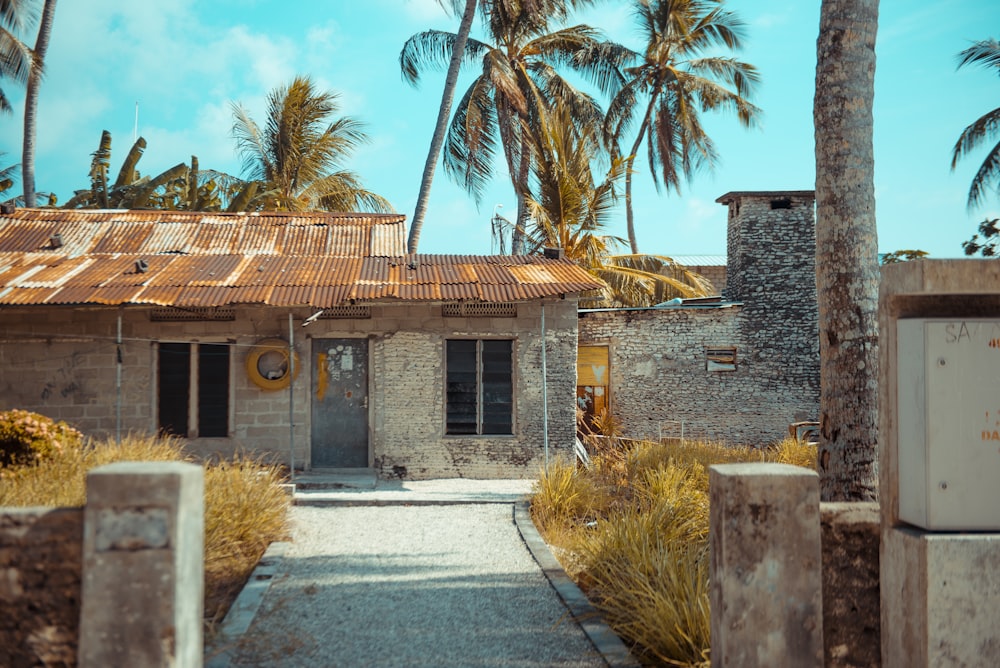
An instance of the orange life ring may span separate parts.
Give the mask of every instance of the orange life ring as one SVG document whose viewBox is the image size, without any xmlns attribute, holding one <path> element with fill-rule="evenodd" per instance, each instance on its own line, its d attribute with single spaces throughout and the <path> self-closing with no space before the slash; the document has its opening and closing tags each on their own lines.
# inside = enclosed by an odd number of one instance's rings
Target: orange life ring
<svg viewBox="0 0 1000 668">
<path fill-rule="evenodd" d="M 246 369 L 249 379 L 256 385 L 265 390 L 279 390 L 288 387 L 290 383 L 289 364 L 289 347 L 286 341 L 277 338 L 262 340 L 253 346 L 246 357 Z M 294 376 L 297 377 L 301 369 L 299 354 L 294 352 Z M 262 360 L 266 363 L 261 365 Z"/>
</svg>

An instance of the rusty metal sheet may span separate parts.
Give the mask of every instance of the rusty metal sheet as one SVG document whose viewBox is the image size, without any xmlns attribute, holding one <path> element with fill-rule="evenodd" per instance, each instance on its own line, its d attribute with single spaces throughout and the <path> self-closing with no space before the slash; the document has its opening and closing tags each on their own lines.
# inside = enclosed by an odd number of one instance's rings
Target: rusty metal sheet
<svg viewBox="0 0 1000 668">
<path fill-rule="evenodd" d="M 391 224 L 376 225 L 371 228 L 370 239 L 370 246 L 367 250 L 369 255 L 388 257 L 405 255 L 406 251 L 406 238 L 407 230 L 402 221 L 398 224 Z"/>
<path fill-rule="evenodd" d="M 106 232 L 96 243 L 91 252 L 96 254 L 113 253 L 138 253 L 147 240 L 153 233 L 153 223 L 125 223 L 119 225 L 111 226 Z"/>
<path fill-rule="evenodd" d="M 315 288 L 312 298 L 312 304 L 319 308 L 330 308 L 342 305 L 350 300 L 350 294 L 354 286 L 345 284 L 343 285 L 320 286 Z"/>
<path fill-rule="evenodd" d="M 78 258 L 64 258 L 55 265 L 43 266 L 39 269 L 26 272 L 19 278 L 14 280 L 11 284 L 18 287 L 60 287 L 67 284 L 76 276 L 97 260 L 88 256 Z"/>
<path fill-rule="evenodd" d="M 311 286 L 281 286 L 275 287 L 270 296 L 269 304 L 277 306 L 302 306 L 312 304 L 312 296 L 315 288 Z"/>
<path fill-rule="evenodd" d="M 33 304 L 45 303 L 46 298 L 50 296 L 55 291 L 51 288 L 0 288 L 0 303 L 12 305 Z"/>
<path fill-rule="evenodd" d="M 329 243 L 328 250 L 329 254 L 339 256 L 362 256 L 367 255 L 370 244 L 371 229 L 366 227 L 354 227 L 343 225 L 332 225 L 329 229 Z"/>
<path fill-rule="evenodd" d="M 556 283 L 557 281 L 547 267 L 531 265 L 521 265 L 507 268 L 509 272 L 518 282 L 525 283 L 543 284 L 548 283 Z"/>
</svg>

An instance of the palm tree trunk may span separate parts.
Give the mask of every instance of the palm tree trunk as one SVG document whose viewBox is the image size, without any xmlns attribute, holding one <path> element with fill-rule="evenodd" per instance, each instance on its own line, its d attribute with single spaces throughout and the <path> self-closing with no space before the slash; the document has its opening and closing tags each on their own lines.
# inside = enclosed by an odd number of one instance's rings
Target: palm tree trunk
<svg viewBox="0 0 1000 668">
<path fill-rule="evenodd" d="M 45 0 L 44 6 L 33 55 L 33 60 L 26 88 L 22 163 L 22 177 L 25 207 L 36 207 L 34 165 L 38 96 L 45 56 L 53 24 L 57 0 Z"/>
<path fill-rule="evenodd" d="M 521 145 L 520 162 L 514 187 L 516 192 L 517 212 L 516 225 L 512 235 L 511 254 L 516 255 L 524 254 L 525 248 L 525 238 L 527 234 L 528 218 L 526 195 L 531 161 L 522 130 L 521 137 Z"/>
<path fill-rule="evenodd" d="M 649 103 L 643 120 L 639 127 L 637 137 L 627 158 L 627 166 L 625 178 L 626 217 L 628 238 L 632 255 L 637 255 L 639 252 L 635 230 L 632 203 L 632 187 L 633 165 L 649 124 L 660 88 L 658 85 L 651 94 Z"/>
<path fill-rule="evenodd" d="M 816 93 L 814 103 L 816 174 L 816 264 L 820 338 L 820 409 L 821 439 L 818 456 L 822 501 L 877 501 L 878 358 L 877 347 L 878 264 L 873 175 L 874 170 L 872 104 L 874 95 L 875 45 L 879 0 L 823 0 L 817 51 Z"/>
<path fill-rule="evenodd" d="M 408 252 L 412 254 L 417 252 L 422 227 L 428 206 L 430 192 L 437 163 L 445 137 L 447 125 L 465 47 L 474 17 L 477 0 L 467 0 L 453 49 L 441 102 L 428 156 L 426 160 L 417 201 L 407 243 Z"/>
</svg>

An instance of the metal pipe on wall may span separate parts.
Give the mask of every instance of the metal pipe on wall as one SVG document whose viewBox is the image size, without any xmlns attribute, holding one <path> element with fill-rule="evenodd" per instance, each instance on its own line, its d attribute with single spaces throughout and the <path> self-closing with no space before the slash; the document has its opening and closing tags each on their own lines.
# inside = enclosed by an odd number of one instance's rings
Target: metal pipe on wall
<svg viewBox="0 0 1000 668">
<path fill-rule="evenodd" d="M 547 393 L 547 370 L 546 351 L 547 347 L 546 340 L 545 309 L 544 301 L 541 301 L 541 310 L 542 366 L 542 392 L 543 414 L 543 437 L 545 461 L 545 472 L 548 473 L 549 463 L 548 408 Z"/>
<path fill-rule="evenodd" d="M 121 422 L 122 400 L 122 367 L 123 363 L 122 354 L 122 315 L 121 308 L 119 308 L 117 320 L 116 361 L 116 445 L 121 446 Z"/>
<path fill-rule="evenodd" d="M 294 388 L 295 366 L 293 313 L 288 314 L 289 339 L 288 344 L 289 349 L 288 354 L 288 367 L 287 372 L 289 375 L 289 446 L 290 480 L 293 484 L 295 479 L 294 467 Z"/>
</svg>

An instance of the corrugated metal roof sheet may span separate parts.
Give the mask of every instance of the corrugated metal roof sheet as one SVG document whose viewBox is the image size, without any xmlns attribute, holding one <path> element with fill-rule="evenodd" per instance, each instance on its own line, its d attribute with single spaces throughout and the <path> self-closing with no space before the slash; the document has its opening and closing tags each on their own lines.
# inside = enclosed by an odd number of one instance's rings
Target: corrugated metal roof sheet
<svg viewBox="0 0 1000 668">
<path fill-rule="evenodd" d="M 596 279 L 569 261 L 526 256 L 404 255 L 404 217 L 361 214 L 200 214 L 188 212 L 20 210 L 10 215 L 0 215 L 0 305 L 27 304 L 147 304 L 163 306 L 204 307 L 250 304 L 328 308 L 356 301 L 398 300 L 413 301 L 484 300 L 494 302 L 511 302 L 600 288 Z M 52 248 L 49 239 L 55 229 L 63 236 L 63 247 Z"/>
</svg>

